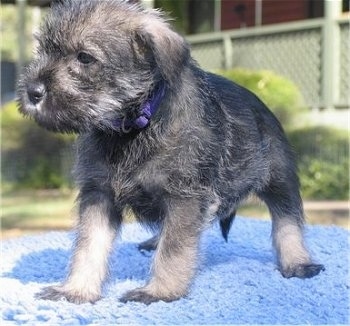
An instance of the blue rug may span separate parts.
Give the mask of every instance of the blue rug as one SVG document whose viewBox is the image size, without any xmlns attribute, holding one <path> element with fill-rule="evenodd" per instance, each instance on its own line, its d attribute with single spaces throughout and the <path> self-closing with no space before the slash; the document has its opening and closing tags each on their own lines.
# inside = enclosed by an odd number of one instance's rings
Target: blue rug
<svg viewBox="0 0 350 326">
<path fill-rule="evenodd" d="M 137 243 L 148 238 L 149 234 L 138 226 L 131 224 L 124 227 L 121 239 L 117 240 L 110 262 L 111 276 L 104 290 L 104 298 L 95 304 L 74 305 L 65 301 L 55 302 L 34 299 L 34 295 L 43 287 L 63 280 L 66 274 L 71 248 L 73 233 L 63 232 L 53 232 L 40 235 L 8 240 L 2 243 L 2 267 L 0 308 L 1 312 L 1 325 L 23 324 L 76 325 L 83 324 L 106 325 L 126 324 L 130 325 L 171 324 L 175 325 L 196 324 L 206 325 L 213 324 L 349 324 L 349 232 L 341 228 L 309 226 L 305 229 L 306 241 L 316 261 L 325 264 L 326 271 L 311 279 L 284 279 L 276 269 L 275 258 L 271 247 L 270 230 L 271 224 L 266 221 L 238 218 L 234 224 L 227 243 L 222 239 L 217 224 L 207 230 L 202 237 L 201 261 L 197 276 L 187 297 L 171 303 L 159 302 L 147 306 L 137 303 L 122 304 L 118 300 L 124 292 L 144 284 L 149 274 L 152 254 L 144 255 L 137 250 Z"/>
</svg>

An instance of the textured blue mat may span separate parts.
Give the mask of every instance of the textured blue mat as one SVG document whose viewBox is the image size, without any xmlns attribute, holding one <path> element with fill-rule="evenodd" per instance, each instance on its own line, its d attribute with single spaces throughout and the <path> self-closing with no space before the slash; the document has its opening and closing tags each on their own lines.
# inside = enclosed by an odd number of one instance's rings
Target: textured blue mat
<svg viewBox="0 0 350 326">
<path fill-rule="evenodd" d="M 136 225 L 125 225 L 121 239 L 117 240 L 111 260 L 111 276 L 104 292 L 104 298 L 95 304 L 74 305 L 64 301 L 54 302 L 33 299 L 34 295 L 41 287 L 61 281 L 66 274 L 73 234 L 64 232 L 54 232 L 36 236 L 7 240 L 2 243 L 2 268 L 0 309 L 1 307 L 1 325 L 14 324 L 55 324 L 66 325 L 89 324 L 100 325 L 131 324 L 135 325 L 148 324 L 329 324 L 349 324 L 349 232 L 343 229 L 334 227 L 306 227 L 306 241 L 316 261 L 322 262 L 327 270 L 311 280 L 284 279 L 276 269 L 270 238 L 270 222 L 237 218 L 230 234 L 228 243 L 224 242 L 216 225 L 205 232 L 202 239 L 201 262 L 198 273 L 188 297 L 171 303 L 158 302 L 147 306 L 137 303 L 122 304 L 117 299 L 126 291 L 144 284 L 149 274 L 152 255 L 142 255 L 137 249 L 137 243 L 148 238 L 149 234 Z"/>
</svg>

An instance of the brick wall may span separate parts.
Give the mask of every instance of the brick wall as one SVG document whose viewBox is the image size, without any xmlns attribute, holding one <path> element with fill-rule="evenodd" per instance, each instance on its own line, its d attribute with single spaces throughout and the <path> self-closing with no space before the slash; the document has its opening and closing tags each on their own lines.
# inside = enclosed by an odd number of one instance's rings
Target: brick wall
<svg viewBox="0 0 350 326">
<path fill-rule="evenodd" d="M 293 21 L 322 16 L 323 12 L 323 4 L 322 0 L 262 0 L 262 25 Z M 222 0 L 221 21 L 221 30 L 253 26 L 255 25 L 255 0 Z"/>
</svg>

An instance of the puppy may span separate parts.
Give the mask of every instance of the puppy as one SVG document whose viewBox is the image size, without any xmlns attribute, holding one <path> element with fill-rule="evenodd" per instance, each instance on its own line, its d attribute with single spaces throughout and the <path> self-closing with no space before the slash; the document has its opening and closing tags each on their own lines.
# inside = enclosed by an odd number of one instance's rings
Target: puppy
<svg viewBox="0 0 350 326">
<path fill-rule="evenodd" d="M 260 100 L 247 90 L 221 77 L 202 71 L 191 57 L 189 47 L 183 38 L 172 30 L 161 12 L 142 8 L 124 1 L 66 0 L 54 4 L 42 27 L 36 56 L 21 76 L 18 86 L 20 112 L 35 119 L 39 125 L 56 132 L 78 133 L 75 177 L 79 190 L 79 217 L 76 239 L 68 277 L 62 285 L 45 288 L 37 298 L 56 300 L 63 298 L 75 303 L 94 302 L 100 299 L 102 285 L 106 277 L 109 253 L 122 222 L 122 212 L 126 206 L 132 209 L 139 222 L 153 229 L 156 236 L 140 248 L 156 249 L 150 280 L 145 286 L 128 292 L 122 297 L 122 301 L 138 301 L 148 304 L 157 300 L 172 301 L 186 295 L 196 271 L 199 236 L 215 217 L 220 221 L 223 235 L 226 239 L 239 203 L 250 193 L 254 193 L 266 203 L 272 215 L 272 235 L 282 276 L 306 278 L 315 276 L 323 269 L 322 265 L 313 263 L 303 243 L 302 231 L 304 218 L 294 157 L 279 122 Z"/>
</svg>

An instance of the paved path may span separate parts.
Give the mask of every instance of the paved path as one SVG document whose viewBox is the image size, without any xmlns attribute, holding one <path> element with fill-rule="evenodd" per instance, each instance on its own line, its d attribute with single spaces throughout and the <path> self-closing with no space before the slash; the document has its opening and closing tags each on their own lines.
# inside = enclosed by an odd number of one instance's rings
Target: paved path
<svg viewBox="0 0 350 326">
<path fill-rule="evenodd" d="M 304 201 L 304 206 L 305 210 L 316 210 L 320 211 L 329 210 L 345 210 L 350 211 L 350 201 Z"/>
</svg>

